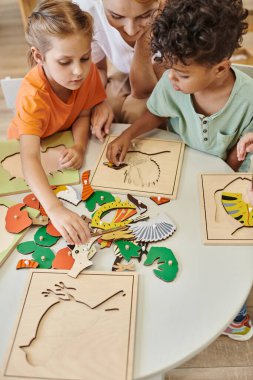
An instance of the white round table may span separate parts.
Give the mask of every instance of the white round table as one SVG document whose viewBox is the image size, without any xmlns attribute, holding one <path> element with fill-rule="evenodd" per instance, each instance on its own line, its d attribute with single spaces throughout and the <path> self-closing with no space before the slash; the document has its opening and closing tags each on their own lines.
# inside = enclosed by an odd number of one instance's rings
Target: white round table
<svg viewBox="0 0 253 380">
<path fill-rule="evenodd" d="M 167 240 L 159 243 L 159 246 L 167 246 L 174 252 L 179 264 L 179 272 L 174 282 L 166 283 L 156 277 L 153 273 L 154 266 L 148 267 L 140 263 L 137 267 L 139 275 L 139 284 L 134 359 L 134 379 L 162 379 L 165 372 L 178 366 L 195 355 L 216 339 L 237 313 L 246 299 L 252 285 L 253 275 L 253 257 L 252 246 L 205 246 L 202 242 L 202 234 L 198 182 L 200 173 L 228 173 L 233 172 L 221 159 L 186 147 L 179 184 L 177 199 L 158 207 L 149 199 L 143 199 L 148 206 L 150 213 L 166 212 L 177 227 L 177 231 Z M 14 251 L 0 269 L 0 365 L 2 363 L 19 309 L 27 277 L 27 271 L 16 271 L 17 256 Z M 110 271 L 114 258 L 114 254 L 108 250 L 107 254 L 98 255 L 94 258 L 92 268 L 87 270 L 103 270 Z M 93 168 L 102 145 L 92 137 L 89 145 L 84 166 L 85 170 Z M 169 139 L 178 139 L 175 135 L 157 129 L 146 136 L 151 137 Z M 125 126 L 113 124 L 112 133 L 118 134 Z M 28 241 L 33 235 L 29 231 L 24 239 Z M 11 198 L 18 200 L 23 198 L 19 195 Z M 77 188 L 82 189 L 80 184 Z"/>
</svg>

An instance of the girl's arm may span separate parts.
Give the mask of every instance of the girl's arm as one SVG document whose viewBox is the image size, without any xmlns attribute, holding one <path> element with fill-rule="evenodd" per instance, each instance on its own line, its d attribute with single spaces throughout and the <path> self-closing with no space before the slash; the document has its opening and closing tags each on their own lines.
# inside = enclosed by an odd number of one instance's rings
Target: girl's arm
<svg viewBox="0 0 253 380">
<path fill-rule="evenodd" d="M 38 136 L 30 135 L 22 135 L 20 139 L 22 168 L 26 180 L 31 189 L 42 205 L 56 229 L 58 230 L 66 241 L 71 244 L 85 244 L 90 237 L 89 229 L 87 225 L 79 215 L 65 208 L 61 202 L 53 192 L 49 185 L 46 175 L 42 166 L 40 156 L 40 139 Z"/>
<path fill-rule="evenodd" d="M 85 151 L 88 143 L 89 138 L 90 122 L 90 110 L 83 110 L 72 126 L 72 130 L 74 141 L 74 145 L 70 148 L 66 148 L 62 154 L 59 159 L 59 163 L 61 168 L 67 168 L 80 169 L 82 165 Z"/>
</svg>

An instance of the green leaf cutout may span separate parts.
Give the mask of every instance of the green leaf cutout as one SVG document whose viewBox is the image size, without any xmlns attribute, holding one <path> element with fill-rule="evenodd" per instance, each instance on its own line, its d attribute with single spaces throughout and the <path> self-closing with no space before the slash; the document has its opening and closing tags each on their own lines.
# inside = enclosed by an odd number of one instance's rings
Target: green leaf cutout
<svg viewBox="0 0 253 380">
<path fill-rule="evenodd" d="M 96 191 L 86 200 L 85 205 L 86 203 L 86 208 L 91 212 L 95 210 L 96 206 L 96 204 L 99 204 L 100 206 L 106 203 L 112 202 L 116 199 L 115 198 L 111 193 L 104 191 Z"/>
<path fill-rule="evenodd" d="M 175 278 L 177 274 L 178 270 L 178 263 L 172 251 L 169 249 L 165 247 L 151 247 L 147 255 L 147 260 L 143 263 L 147 266 L 153 264 L 157 259 L 157 263 L 162 265 L 158 265 L 158 269 L 154 269 L 153 271 L 156 276 L 161 279 L 167 282 L 173 281 Z"/>
<path fill-rule="evenodd" d="M 28 242 L 23 242 L 19 244 L 18 243 L 17 249 L 19 253 L 24 254 L 29 254 L 35 251 L 36 247 L 36 245 L 34 241 L 26 241 Z"/>
<path fill-rule="evenodd" d="M 41 226 L 37 231 L 34 236 L 34 241 L 40 246 L 44 246 L 49 247 L 53 245 L 58 241 L 60 237 L 57 237 L 49 235 L 46 231 L 46 226 Z"/>
<path fill-rule="evenodd" d="M 131 258 L 139 258 L 140 254 L 139 251 L 141 250 L 141 246 L 139 246 L 130 241 L 124 240 L 119 240 L 114 242 L 119 249 L 121 253 L 125 260 L 130 261 Z"/>
<path fill-rule="evenodd" d="M 37 262 L 39 263 L 39 268 L 46 269 L 48 269 L 52 267 L 52 263 L 55 257 L 54 253 L 53 252 L 50 248 L 48 248 L 37 246 L 36 249 L 32 255 L 33 259 Z"/>
</svg>

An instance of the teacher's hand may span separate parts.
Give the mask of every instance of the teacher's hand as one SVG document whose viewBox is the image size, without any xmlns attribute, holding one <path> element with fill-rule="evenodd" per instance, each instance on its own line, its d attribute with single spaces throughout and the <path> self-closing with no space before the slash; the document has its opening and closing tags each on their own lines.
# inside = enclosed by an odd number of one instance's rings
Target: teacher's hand
<svg viewBox="0 0 253 380">
<path fill-rule="evenodd" d="M 92 108 L 91 117 L 91 130 L 92 134 L 96 136 L 102 143 L 104 139 L 105 136 L 109 134 L 110 130 L 111 124 L 114 118 L 114 115 L 111 107 L 107 101 L 103 101 Z"/>
</svg>

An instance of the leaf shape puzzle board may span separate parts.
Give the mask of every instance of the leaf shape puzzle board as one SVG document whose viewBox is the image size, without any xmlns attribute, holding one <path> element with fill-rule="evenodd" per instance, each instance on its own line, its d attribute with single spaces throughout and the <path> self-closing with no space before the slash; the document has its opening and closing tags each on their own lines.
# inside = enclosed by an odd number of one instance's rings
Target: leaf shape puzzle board
<svg viewBox="0 0 253 380">
<path fill-rule="evenodd" d="M 205 244 L 222 245 L 232 245 L 236 244 L 243 245 L 253 245 L 253 208 L 249 203 L 247 193 L 251 183 L 252 174 L 246 173 L 234 173 L 232 174 L 202 174 L 200 177 L 200 188 L 201 208 L 202 220 L 203 240 Z"/>
<path fill-rule="evenodd" d="M 136 274 L 96 272 L 86 272 L 75 279 L 61 271 L 33 270 L 31 274 L 12 342 L 6 360 L 3 373 L 3 378 L 22 379 L 42 379 L 81 380 L 85 379 L 94 380 L 132 380 L 134 337 L 138 278 Z"/>
<path fill-rule="evenodd" d="M 8 207 L 15 205 L 15 202 L 12 201 L 4 198 L 0 198 L 0 234 L 1 238 L 0 261 L 0 267 L 3 263 L 15 248 L 20 241 L 26 233 L 27 229 L 17 234 L 10 233 L 6 230 L 5 225 L 6 223 L 5 218 L 7 213 Z M 35 218 L 39 213 L 39 211 L 34 209 L 28 208 L 27 208 L 30 217 Z"/>
<path fill-rule="evenodd" d="M 64 131 L 41 140 L 41 159 L 42 165 L 46 173 L 50 185 L 77 184 L 80 182 L 79 177 L 79 172 L 76 170 L 60 170 L 57 165 L 58 159 L 64 147 L 69 147 L 73 145 L 73 139 L 71 131 Z M 0 195 L 5 195 L 10 194 L 21 193 L 26 191 L 30 191 L 22 172 L 19 141 L 15 140 L 8 140 L 6 141 L 0 141 Z"/>
<path fill-rule="evenodd" d="M 108 136 L 102 149 L 101 154 L 91 178 L 91 183 L 94 188 L 98 190 L 105 190 L 117 193 L 129 193 L 141 196 L 159 196 L 163 197 L 176 198 L 181 170 L 185 144 L 181 141 L 170 141 L 154 139 L 135 139 L 124 160 L 125 166 L 120 169 L 115 170 L 103 164 L 107 161 L 106 156 L 107 147 L 110 142 L 114 140 L 117 136 Z"/>
</svg>

